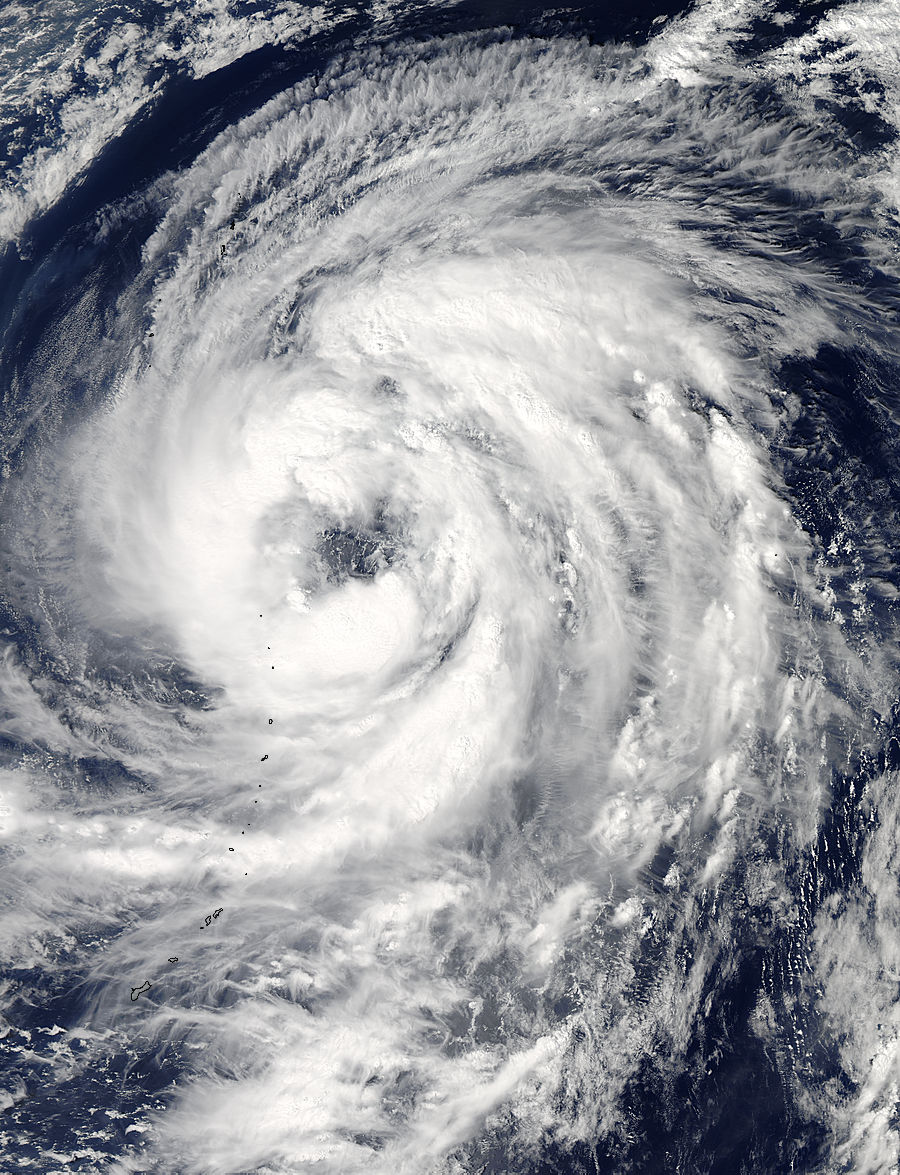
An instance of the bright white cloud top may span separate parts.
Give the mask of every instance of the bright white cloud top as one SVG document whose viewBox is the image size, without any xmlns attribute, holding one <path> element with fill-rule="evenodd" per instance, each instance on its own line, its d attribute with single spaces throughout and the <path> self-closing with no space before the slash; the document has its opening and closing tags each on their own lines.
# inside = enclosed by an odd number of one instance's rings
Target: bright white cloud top
<svg viewBox="0 0 900 1175">
<path fill-rule="evenodd" d="M 778 1073 L 809 1171 L 888 1172 L 897 1165 L 897 814 L 888 738 L 896 685 L 891 545 L 896 523 L 840 437 L 826 389 L 800 379 L 824 350 L 869 356 L 870 419 L 894 429 L 896 263 L 891 146 L 863 150 L 820 93 L 888 16 L 872 4 L 842 9 L 845 52 L 796 85 L 815 32 L 749 57 L 739 52 L 762 8 L 735 15 L 708 4 L 639 46 L 470 33 L 349 50 L 220 134 L 191 164 L 103 211 L 91 228 L 94 255 L 40 346 L 13 359 L 3 520 L 8 650 L 0 678 L 10 756 L 0 789 L 7 900 L 0 926 L 9 984 L 10 1109 L 27 1109 L 29 1057 L 76 1107 L 68 1139 L 47 1151 L 61 1169 L 232 1174 L 536 1171 L 549 1153 L 580 1161 L 600 1142 L 610 1170 L 649 1171 L 629 1141 L 644 1122 L 633 1091 L 655 1098 L 661 1138 L 729 1042 L 715 1038 L 725 1003 L 750 990 L 740 1029 Z M 76 1002 L 66 1025 L 26 1029 L 17 1009 L 38 1005 L 43 973 Z M 123 1145 L 108 1145 L 122 1112 L 92 1106 L 91 1082 L 138 1083 L 160 1073 L 128 1107 Z M 107 258 L 131 221 L 153 221 L 112 300 Z M 894 125 L 892 61 L 880 43 L 878 116 Z M 845 863 L 830 860 L 836 811 L 847 814 Z M 26 221 L 44 206 L 23 183 L 16 206 Z M 683 1150 L 666 1169 L 709 1170 Z M 15 1129 L 7 1153 L 31 1154 Z"/>
</svg>

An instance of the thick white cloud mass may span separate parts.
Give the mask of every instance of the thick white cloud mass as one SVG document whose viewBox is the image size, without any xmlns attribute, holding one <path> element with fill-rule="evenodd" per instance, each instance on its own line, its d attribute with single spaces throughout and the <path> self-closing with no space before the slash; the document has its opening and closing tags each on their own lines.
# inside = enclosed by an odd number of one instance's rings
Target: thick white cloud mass
<svg viewBox="0 0 900 1175">
<path fill-rule="evenodd" d="M 803 910 L 797 863 L 816 858 L 834 776 L 870 745 L 896 691 L 887 593 L 840 519 L 825 551 L 785 477 L 797 418 L 809 419 L 809 450 L 829 444 L 822 419 L 778 373 L 826 347 L 876 346 L 888 354 L 886 282 L 848 282 L 841 244 L 892 273 L 891 154 L 858 155 L 800 75 L 801 41 L 738 65 L 735 48 L 753 14 L 706 6 L 639 47 L 468 34 L 349 52 L 221 134 L 186 170 L 160 178 L 139 200 L 156 218 L 137 269 L 97 328 L 101 291 L 83 286 L 30 393 L 41 435 L 7 472 L 3 511 L 7 611 L 37 651 L 10 650 L 0 666 L 5 736 L 22 748 L 0 784 L 6 901 L 0 922 L 3 955 L 22 969 L 70 977 L 79 1019 L 45 1038 L 7 1031 L 12 1053 L 36 1052 L 59 1088 L 116 1063 L 171 1065 L 175 1084 L 135 1112 L 117 1159 L 104 1149 L 105 1111 L 57 1161 L 99 1171 L 203 1173 L 527 1171 L 539 1151 L 628 1134 L 627 1089 L 648 1069 L 691 1077 L 710 1008 L 746 933 L 795 933 L 796 951 L 776 1009 L 764 959 L 752 1023 L 798 1107 L 827 1137 L 817 1171 L 889 1172 L 897 1165 L 897 826 L 893 779 L 874 784 L 880 819 L 846 888 Z M 136 209 L 129 201 L 105 211 L 93 231 L 98 256 Z M 874 7 L 843 9 L 847 68 L 854 29 Z M 803 1026 L 813 1016 L 834 1070 L 830 1079 Z M 65 399 L 74 383 L 87 390 L 77 411 Z"/>
</svg>

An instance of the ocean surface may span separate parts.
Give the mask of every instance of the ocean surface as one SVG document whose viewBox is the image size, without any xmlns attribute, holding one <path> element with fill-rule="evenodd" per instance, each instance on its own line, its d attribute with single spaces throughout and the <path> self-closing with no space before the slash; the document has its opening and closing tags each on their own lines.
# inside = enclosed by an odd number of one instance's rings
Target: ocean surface
<svg viewBox="0 0 900 1175">
<path fill-rule="evenodd" d="M 12 0 L 0 15 L 0 1172 L 63 1175 L 891 1175 L 900 1169 L 900 321 L 900 8 L 895 1 L 714 0 L 559 7 L 504 2 L 299 4 L 291 0 Z"/>
</svg>

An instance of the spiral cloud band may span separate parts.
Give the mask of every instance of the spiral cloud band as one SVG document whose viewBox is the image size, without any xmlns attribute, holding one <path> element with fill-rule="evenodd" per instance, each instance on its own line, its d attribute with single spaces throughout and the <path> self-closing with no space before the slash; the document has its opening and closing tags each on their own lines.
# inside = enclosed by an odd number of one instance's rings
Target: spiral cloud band
<svg viewBox="0 0 900 1175">
<path fill-rule="evenodd" d="M 354 43 L 218 133 L 191 159 L 104 205 L 38 260 L 9 313 L 5 341 L 3 774 L 8 1152 L 36 1170 L 203 1173 L 573 1171 L 893 1171 L 898 1160 L 897 858 L 895 593 L 896 235 L 889 133 L 870 143 L 839 97 L 856 27 L 874 38 L 882 12 L 864 4 L 842 27 L 848 49 L 812 80 L 801 73 L 817 31 L 751 53 L 714 5 L 663 26 L 643 44 L 488 30 Z M 893 133 L 890 65 L 872 51 L 872 116 Z M 765 1090 L 753 1112 L 738 1112 L 752 1085 Z"/>
</svg>

